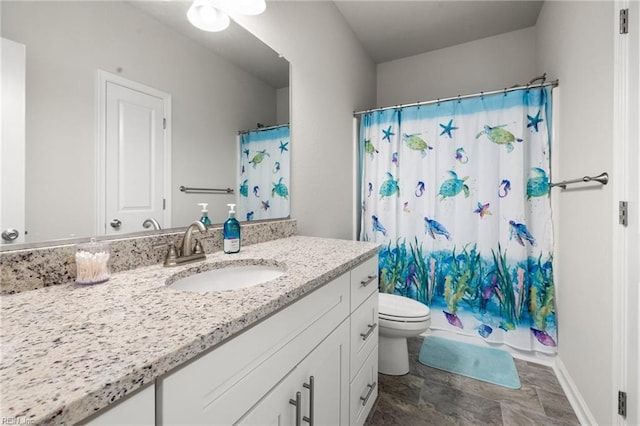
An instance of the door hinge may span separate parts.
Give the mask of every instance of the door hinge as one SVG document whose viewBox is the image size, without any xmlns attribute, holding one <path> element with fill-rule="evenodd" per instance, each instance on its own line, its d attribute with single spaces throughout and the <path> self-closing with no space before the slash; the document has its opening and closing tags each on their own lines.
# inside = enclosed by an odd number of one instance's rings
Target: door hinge
<svg viewBox="0 0 640 426">
<path fill-rule="evenodd" d="M 626 201 L 620 201 L 619 204 L 619 224 L 626 226 L 628 225 L 628 202 Z"/>
<path fill-rule="evenodd" d="M 163 118 L 163 130 L 166 130 L 167 121 L 166 118 Z"/>
<path fill-rule="evenodd" d="M 626 392 L 620 391 L 618 393 L 618 414 L 621 416 L 626 417 L 627 409 L 627 396 Z"/>
<path fill-rule="evenodd" d="M 162 205 L 163 206 L 162 209 L 165 210 L 166 210 L 166 200 L 167 199 L 163 198 Z"/>
<path fill-rule="evenodd" d="M 629 10 L 627 9 L 621 9 L 620 11 L 620 15 L 619 20 L 620 18 L 619 28 L 620 34 L 627 34 L 628 32 L 628 18 Z"/>
</svg>

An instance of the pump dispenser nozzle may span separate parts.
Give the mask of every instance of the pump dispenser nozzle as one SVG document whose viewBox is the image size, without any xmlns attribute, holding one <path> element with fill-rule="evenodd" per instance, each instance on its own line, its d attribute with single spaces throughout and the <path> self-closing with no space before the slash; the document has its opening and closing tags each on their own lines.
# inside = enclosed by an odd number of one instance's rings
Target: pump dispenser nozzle
<svg viewBox="0 0 640 426">
<path fill-rule="evenodd" d="M 229 218 L 235 218 L 236 214 L 235 209 L 236 204 L 228 204 L 226 205 L 230 207 L 229 214 Z"/>
<path fill-rule="evenodd" d="M 200 222 L 202 222 L 204 225 L 209 226 L 211 225 L 211 221 L 208 216 L 208 211 L 207 209 L 208 203 L 198 203 L 198 205 L 202 207 Z"/>
</svg>

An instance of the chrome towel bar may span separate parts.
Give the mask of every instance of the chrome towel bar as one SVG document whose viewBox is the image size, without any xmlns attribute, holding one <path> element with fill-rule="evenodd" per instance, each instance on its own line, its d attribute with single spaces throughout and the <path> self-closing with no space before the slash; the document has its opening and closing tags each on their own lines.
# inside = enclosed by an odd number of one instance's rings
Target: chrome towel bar
<svg viewBox="0 0 640 426">
<path fill-rule="evenodd" d="M 188 193 L 212 194 L 233 194 L 234 190 L 230 188 L 223 189 L 217 188 L 194 188 L 190 187 L 180 186 L 179 188 L 181 192 Z"/>
<path fill-rule="evenodd" d="M 567 185 L 577 183 L 586 183 L 594 181 L 599 183 L 603 185 L 607 184 L 609 180 L 608 172 L 604 172 L 599 175 L 595 176 L 585 176 L 581 178 L 569 180 L 564 181 L 550 184 L 550 187 L 554 187 L 557 186 L 566 189 Z"/>
</svg>

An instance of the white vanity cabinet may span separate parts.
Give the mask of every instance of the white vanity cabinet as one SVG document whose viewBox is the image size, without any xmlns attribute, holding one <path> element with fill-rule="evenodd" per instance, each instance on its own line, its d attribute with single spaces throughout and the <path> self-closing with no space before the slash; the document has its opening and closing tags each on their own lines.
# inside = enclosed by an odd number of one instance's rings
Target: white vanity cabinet
<svg viewBox="0 0 640 426">
<path fill-rule="evenodd" d="M 366 366 L 377 361 L 377 296 L 377 279 L 373 278 L 366 286 L 361 284 L 363 271 L 367 272 L 364 277 L 377 273 L 377 257 L 358 266 L 270 317 L 157 380 L 156 415 L 157 424 L 172 425 L 176 424 L 251 425 L 277 424 L 282 425 L 348 425 L 355 418 L 365 417 L 377 395 L 370 391 L 366 404 L 359 400 L 356 417 L 350 405 L 355 391 L 353 384 L 364 373 L 358 373 L 364 369 L 377 375 L 377 364 Z M 357 322 L 358 333 L 368 336 L 355 344 L 353 338 Z M 358 383 L 363 389 L 362 395 L 367 394 L 369 374 L 365 383 Z M 368 293 L 360 296 L 354 280 Z M 358 321 L 351 320 L 352 313 L 358 315 Z M 373 351 L 376 355 L 375 361 L 370 357 Z M 354 307 L 353 295 L 358 298 Z"/>
</svg>

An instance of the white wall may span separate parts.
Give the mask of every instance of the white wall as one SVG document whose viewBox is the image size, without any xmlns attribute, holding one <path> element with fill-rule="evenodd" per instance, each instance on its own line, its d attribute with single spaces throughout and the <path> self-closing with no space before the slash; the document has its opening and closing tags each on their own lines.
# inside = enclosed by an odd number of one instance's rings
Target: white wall
<svg viewBox="0 0 640 426">
<path fill-rule="evenodd" d="M 377 106 L 382 107 L 429 100 L 500 89 L 518 84 L 525 84 L 535 77 L 537 60 L 536 49 L 536 28 L 532 27 L 525 29 L 503 34 L 393 61 L 378 64 L 377 89 Z"/>
<path fill-rule="evenodd" d="M 172 94 L 173 136 L 172 217 L 174 226 L 183 226 L 199 217 L 198 202 L 209 202 L 210 216 L 214 222 L 221 222 L 227 215 L 226 203 L 234 202 L 235 196 L 219 195 L 188 195 L 177 191 L 180 185 L 199 187 L 235 187 L 237 182 L 237 130 L 255 127 L 255 122 L 274 123 L 276 119 L 276 90 L 129 5 L 121 2 L 2 2 L 2 35 L 27 45 L 27 226 L 30 242 L 75 235 L 89 236 L 94 234 L 95 203 L 94 188 L 94 108 L 95 71 L 99 68 Z"/>
<path fill-rule="evenodd" d="M 612 227 L 616 226 L 611 185 L 589 190 L 577 186 L 575 190 L 561 191 L 554 189 L 553 200 L 556 211 L 555 233 L 557 245 L 554 265 L 557 276 L 559 339 L 559 356 L 598 424 L 611 424 L 615 416 L 612 400 L 614 393 L 613 385 L 612 334 L 613 327 L 612 240 Z M 559 134 L 552 151 L 557 169 L 553 170 L 554 180 L 570 179 L 607 171 L 614 180 L 612 143 L 614 2 L 566 2 L 546 1 L 537 22 L 539 70 L 548 71 L 549 77 L 560 79 Z"/>
<path fill-rule="evenodd" d="M 301 235 L 332 237 L 348 239 L 352 237 L 352 213 L 357 207 L 353 195 L 353 156 L 352 113 L 356 110 L 373 107 L 375 100 L 375 66 L 363 49 L 332 2 L 307 1 L 303 2 L 269 2 L 265 14 L 255 17 L 243 17 L 241 23 L 288 60 L 291 64 L 291 105 L 292 131 L 291 144 L 292 166 L 291 211 L 298 224 L 298 230 Z"/>
</svg>

